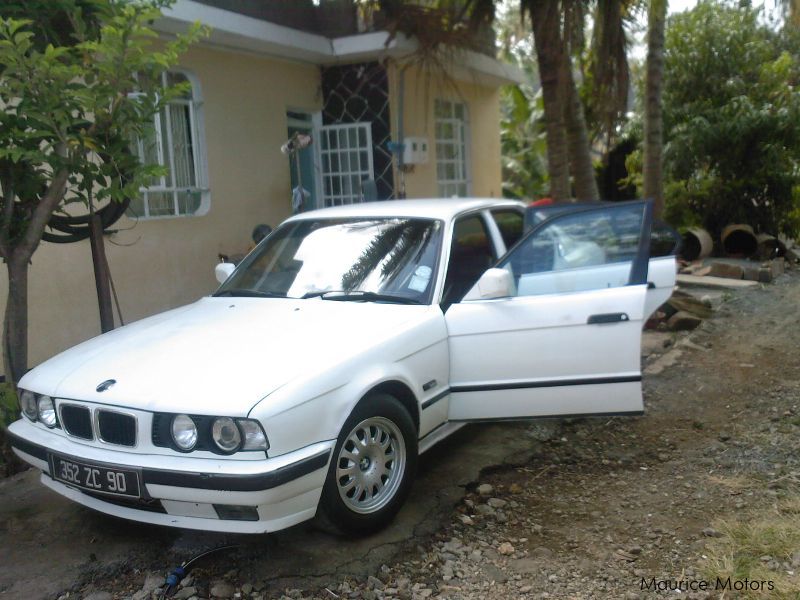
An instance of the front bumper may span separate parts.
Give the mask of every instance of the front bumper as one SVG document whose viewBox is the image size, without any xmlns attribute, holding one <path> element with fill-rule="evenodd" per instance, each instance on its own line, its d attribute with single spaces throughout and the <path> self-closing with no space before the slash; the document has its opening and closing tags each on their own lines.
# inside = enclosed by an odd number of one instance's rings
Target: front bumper
<svg viewBox="0 0 800 600">
<path fill-rule="evenodd" d="M 154 524 L 211 531 L 246 533 L 261 533 L 280 530 L 315 516 L 334 441 L 321 442 L 278 457 L 256 460 L 215 459 L 133 453 L 85 445 L 42 429 L 22 419 L 12 424 L 8 429 L 10 445 L 19 457 L 42 471 L 42 483 L 57 492 L 87 507 L 118 517 Z M 86 462 L 127 468 L 138 471 L 143 492 L 141 500 L 116 498 L 90 493 L 51 478 L 48 452 Z M 220 519 L 218 510 L 219 506 L 249 507 L 257 512 L 258 520 Z"/>
</svg>

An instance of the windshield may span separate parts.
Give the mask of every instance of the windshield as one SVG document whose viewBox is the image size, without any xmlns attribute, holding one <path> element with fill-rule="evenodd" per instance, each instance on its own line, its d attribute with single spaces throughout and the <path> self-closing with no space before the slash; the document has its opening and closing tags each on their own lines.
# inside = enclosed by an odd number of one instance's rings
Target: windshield
<svg viewBox="0 0 800 600">
<path fill-rule="evenodd" d="M 251 296 L 300 298 L 318 296 L 328 299 L 344 299 L 430 303 L 441 242 L 442 221 L 416 218 L 352 218 L 336 219 L 298 220 L 280 226 L 249 254 L 214 296 Z"/>
</svg>

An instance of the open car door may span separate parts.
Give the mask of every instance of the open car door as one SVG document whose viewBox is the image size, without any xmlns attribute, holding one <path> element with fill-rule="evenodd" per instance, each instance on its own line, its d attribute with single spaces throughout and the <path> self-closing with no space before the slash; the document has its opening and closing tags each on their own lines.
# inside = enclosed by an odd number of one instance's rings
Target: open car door
<svg viewBox="0 0 800 600">
<path fill-rule="evenodd" d="M 551 416 L 617 414 L 641 414 L 643 407 L 641 388 L 640 347 L 648 285 L 648 266 L 652 205 L 651 201 L 635 201 L 581 209 L 552 217 L 533 228 L 499 262 L 492 274 L 506 281 L 506 290 L 490 299 L 480 293 L 482 278 L 463 300 L 448 307 L 445 317 L 449 333 L 451 395 L 448 419 L 455 421 L 506 419 Z"/>
</svg>

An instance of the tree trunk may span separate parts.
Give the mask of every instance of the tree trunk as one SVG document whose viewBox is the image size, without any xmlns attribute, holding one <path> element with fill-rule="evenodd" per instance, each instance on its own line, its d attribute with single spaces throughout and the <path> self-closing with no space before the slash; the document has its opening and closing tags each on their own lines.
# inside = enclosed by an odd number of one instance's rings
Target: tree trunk
<svg viewBox="0 0 800 600">
<path fill-rule="evenodd" d="M 27 332 L 28 328 L 28 258 L 20 258 L 18 253 L 13 253 L 7 262 L 8 282 L 8 294 L 4 321 L 3 344 L 3 355 L 6 379 L 15 386 L 27 370 L 28 344 Z"/>
<path fill-rule="evenodd" d="M 568 54 L 564 52 L 563 69 L 564 92 L 566 100 L 565 113 L 570 169 L 572 173 L 575 190 L 575 196 L 578 201 L 594 201 L 599 200 L 599 195 L 591 153 L 590 143 L 585 118 L 583 105 L 576 86 L 572 72 L 572 63 Z"/>
<path fill-rule="evenodd" d="M 560 7 L 558 0 L 539 0 L 528 4 L 531 18 L 543 97 L 547 145 L 548 172 L 550 179 L 550 194 L 554 201 L 568 201 L 571 196 L 570 192 L 567 141 L 564 113 L 564 107 L 560 73 L 561 69 L 563 44 L 561 32 Z"/>
<path fill-rule="evenodd" d="M 654 216 L 662 216 L 664 208 L 663 164 L 662 86 L 663 82 L 665 25 L 667 6 L 667 0 L 650 0 L 648 14 L 647 56 L 645 90 L 643 162 L 643 179 L 644 197 L 654 199 Z"/>
<path fill-rule="evenodd" d="M 114 320 L 111 296 L 109 272 L 104 243 L 102 222 L 99 215 L 93 214 L 90 220 L 90 243 L 100 318 L 101 332 L 105 333 L 114 329 Z"/>
</svg>

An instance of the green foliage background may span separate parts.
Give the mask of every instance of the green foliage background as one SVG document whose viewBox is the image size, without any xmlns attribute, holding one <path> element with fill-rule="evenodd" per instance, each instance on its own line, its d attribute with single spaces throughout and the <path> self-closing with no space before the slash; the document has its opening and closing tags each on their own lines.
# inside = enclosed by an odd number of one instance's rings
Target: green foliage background
<svg viewBox="0 0 800 600">
<path fill-rule="evenodd" d="M 693 10 L 674 15 L 669 20 L 666 37 L 664 108 L 667 220 L 677 225 L 700 224 L 716 234 L 728 223 L 745 222 L 761 231 L 796 235 L 798 231 L 798 199 L 800 144 L 800 92 L 797 88 L 800 70 L 796 32 L 772 30 L 762 19 L 760 9 L 710 0 L 703 0 Z"/>
</svg>

